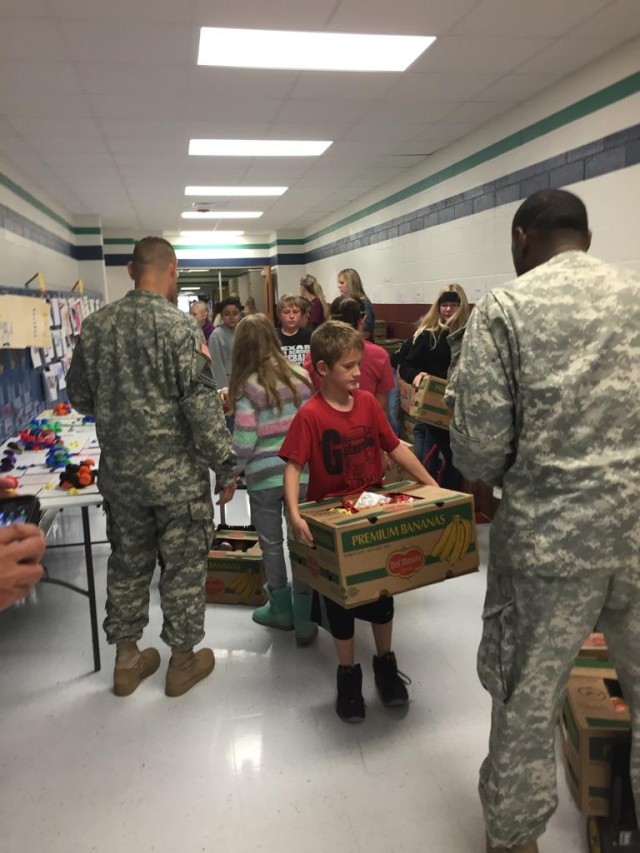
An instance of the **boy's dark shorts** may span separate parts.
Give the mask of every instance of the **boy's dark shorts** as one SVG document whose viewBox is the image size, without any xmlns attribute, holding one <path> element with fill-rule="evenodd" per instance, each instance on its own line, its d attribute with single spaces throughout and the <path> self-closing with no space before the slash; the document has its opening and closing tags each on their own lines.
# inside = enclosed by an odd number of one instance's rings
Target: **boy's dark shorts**
<svg viewBox="0 0 640 853">
<path fill-rule="evenodd" d="M 341 640 L 349 640 L 354 636 L 355 618 L 375 624 L 388 624 L 394 617 L 394 599 L 390 596 L 385 596 L 376 601 L 347 609 L 338 604 L 325 596 L 321 596 L 314 590 L 313 599 L 312 614 L 311 618 L 319 624 L 328 628 L 334 639 Z M 322 617 L 326 613 L 326 624 Z"/>
</svg>

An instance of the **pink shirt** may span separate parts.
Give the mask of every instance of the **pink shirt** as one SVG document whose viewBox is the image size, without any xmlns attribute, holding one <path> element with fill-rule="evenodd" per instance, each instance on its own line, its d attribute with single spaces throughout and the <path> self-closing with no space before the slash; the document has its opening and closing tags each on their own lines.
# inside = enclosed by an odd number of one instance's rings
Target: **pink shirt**
<svg viewBox="0 0 640 853">
<path fill-rule="evenodd" d="M 359 383 L 359 389 L 374 394 L 387 393 L 395 387 L 395 380 L 388 353 L 381 347 L 369 341 L 365 340 L 362 360 L 360 366 L 361 373 Z M 316 391 L 321 388 L 321 378 L 312 365 L 310 354 L 306 353 L 303 366 L 308 372 Z"/>
</svg>

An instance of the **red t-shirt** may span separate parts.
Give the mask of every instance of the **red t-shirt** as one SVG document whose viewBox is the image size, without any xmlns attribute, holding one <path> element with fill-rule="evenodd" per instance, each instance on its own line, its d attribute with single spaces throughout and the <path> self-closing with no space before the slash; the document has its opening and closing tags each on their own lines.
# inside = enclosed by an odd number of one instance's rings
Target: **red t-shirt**
<svg viewBox="0 0 640 853">
<path fill-rule="evenodd" d="M 365 339 L 360 369 L 361 373 L 359 383 L 359 389 L 373 394 L 386 393 L 395 388 L 395 378 L 388 353 L 381 347 Z M 321 378 L 313 366 L 309 352 L 307 352 L 302 365 L 309 375 L 316 390 L 320 390 L 321 384 Z"/>
<path fill-rule="evenodd" d="M 392 452 L 400 444 L 377 401 L 368 391 L 353 391 L 353 408 L 347 412 L 336 410 L 318 392 L 298 411 L 288 431 L 279 453 L 280 457 L 303 466 L 309 464 L 308 500 L 320 500 L 329 496 L 355 493 L 381 484 L 384 474 L 381 451 Z"/>
</svg>

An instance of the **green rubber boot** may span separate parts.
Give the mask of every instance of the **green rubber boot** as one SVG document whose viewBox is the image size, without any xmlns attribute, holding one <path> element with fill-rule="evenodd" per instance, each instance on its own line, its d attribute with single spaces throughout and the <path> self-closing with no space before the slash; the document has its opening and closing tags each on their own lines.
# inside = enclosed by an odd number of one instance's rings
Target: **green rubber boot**
<svg viewBox="0 0 640 853">
<path fill-rule="evenodd" d="M 291 590 L 288 585 L 273 592 L 266 583 L 264 589 L 268 599 L 267 603 L 253 611 L 252 617 L 254 622 L 264 626 L 288 631 L 293 630 L 294 626 Z"/>
<path fill-rule="evenodd" d="M 292 593 L 293 616 L 297 645 L 302 646 L 306 646 L 312 643 L 317 636 L 318 632 L 318 626 L 310 619 L 312 604 L 312 594 L 298 593 Z"/>
</svg>

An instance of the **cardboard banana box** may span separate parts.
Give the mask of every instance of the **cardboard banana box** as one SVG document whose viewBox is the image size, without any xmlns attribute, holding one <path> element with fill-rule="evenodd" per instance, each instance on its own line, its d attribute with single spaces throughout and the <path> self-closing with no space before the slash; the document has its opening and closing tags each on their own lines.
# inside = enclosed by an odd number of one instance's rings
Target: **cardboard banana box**
<svg viewBox="0 0 640 853">
<path fill-rule="evenodd" d="M 241 604 L 256 607 L 264 603 L 266 598 L 262 589 L 266 581 L 262 563 L 262 555 L 256 532 L 218 529 L 208 559 L 207 575 L 205 584 L 206 598 L 208 603 Z"/>
<path fill-rule="evenodd" d="M 609 813 L 612 747 L 621 740 L 629 741 L 631 735 L 631 720 L 629 707 L 622 696 L 616 672 L 607 661 L 580 657 L 570 675 L 566 697 L 561 714 L 560 725 L 567 783 L 577 807 L 586 815 L 606 817 Z"/>
<path fill-rule="evenodd" d="M 374 507 L 351 514 L 343 510 L 341 498 L 302 504 L 299 511 L 310 527 L 315 545 L 313 549 L 290 538 L 289 547 L 293 573 L 313 588 L 347 608 L 377 600 L 381 595 L 392 595 L 477 571 L 479 562 L 476 538 L 474 503 L 471 495 L 405 481 L 376 491 L 388 494 L 401 493 L 413 498 L 413 502 Z"/>
<path fill-rule="evenodd" d="M 416 419 L 448 430 L 451 417 L 451 413 L 444 402 L 444 396 L 447 384 L 445 380 L 434 376 L 424 375 L 417 389 L 403 380 L 399 380 L 400 400 L 402 410 Z"/>
</svg>

